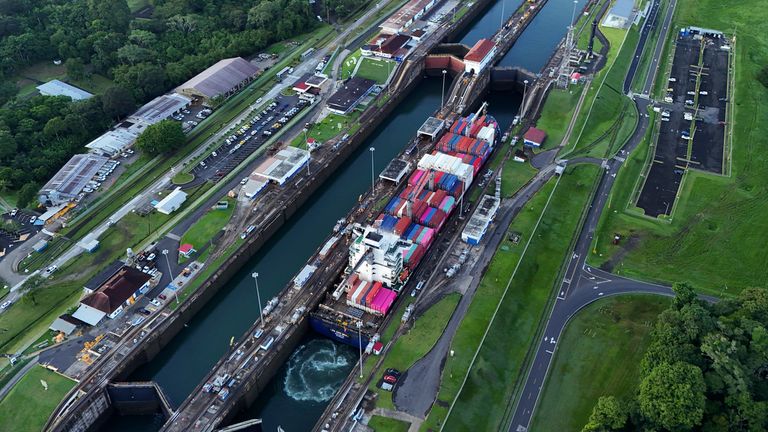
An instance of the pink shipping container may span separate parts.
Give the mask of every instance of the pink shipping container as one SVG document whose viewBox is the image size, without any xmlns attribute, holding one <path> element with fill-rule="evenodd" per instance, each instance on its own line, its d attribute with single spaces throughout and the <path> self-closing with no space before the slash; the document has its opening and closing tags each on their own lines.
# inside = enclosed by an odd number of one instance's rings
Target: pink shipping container
<svg viewBox="0 0 768 432">
<path fill-rule="evenodd" d="M 383 315 L 386 315 L 394 302 L 397 296 L 395 292 L 387 288 L 382 287 L 377 294 L 373 300 L 371 305 L 371 309 Z"/>
<path fill-rule="evenodd" d="M 410 185 L 414 185 L 418 183 L 421 178 L 425 173 L 422 169 L 418 169 L 413 172 L 409 178 L 408 184 Z"/>
</svg>

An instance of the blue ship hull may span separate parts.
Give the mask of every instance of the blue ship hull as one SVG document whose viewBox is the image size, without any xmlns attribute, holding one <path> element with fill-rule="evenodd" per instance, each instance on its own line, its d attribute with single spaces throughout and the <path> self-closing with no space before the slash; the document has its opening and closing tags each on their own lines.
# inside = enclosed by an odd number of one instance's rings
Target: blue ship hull
<svg viewBox="0 0 768 432">
<path fill-rule="evenodd" d="M 338 342 L 352 346 L 356 348 L 361 347 L 365 349 L 369 342 L 368 336 L 364 333 L 362 333 L 360 338 L 358 338 L 358 332 L 356 328 L 344 327 L 335 323 L 331 323 L 310 314 L 310 325 L 315 331 L 322 335 Z"/>
</svg>

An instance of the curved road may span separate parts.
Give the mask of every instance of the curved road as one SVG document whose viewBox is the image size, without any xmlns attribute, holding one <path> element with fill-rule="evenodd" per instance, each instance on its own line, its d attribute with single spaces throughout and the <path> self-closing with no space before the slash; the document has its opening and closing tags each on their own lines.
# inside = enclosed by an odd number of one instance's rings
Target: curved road
<svg viewBox="0 0 768 432">
<path fill-rule="evenodd" d="M 634 293 L 645 293 L 672 296 L 672 290 L 668 287 L 622 277 L 588 266 L 585 262 L 594 233 L 619 169 L 624 160 L 624 156 L 630 154 L 642 140 L 649 126 L 647 109 L 653 102 L 646 97 L 651 90 L 662 51 L 666 40 L 675 7 L 675 0 L 671 0 L 662 29 L 655 47 L 653 60 L 649 63 L 649 72 L 642 88 L 642 96 L 633 98 L 639 113 L 639 119 L 635 131 L 616 157 L 605 162 L 606 168 L 600 179 L 599 184 L 566 271 L 553 307 L 547 320 L 542 340 L 538 343 L 519 399 L 517 403 L 509 430 L 517 432 L 527 431 L 556 349 L 558 340 L 570 318 L 585 306 L 605 296 Z M 629 92 L 629 86 L 634 78 L 639 60 L 649 33 L 656 26 L 655 20 L 660 0 L 656 0 L 642 31 L 636 56 L 625 80 L 625 91 Z"/>
</svg>

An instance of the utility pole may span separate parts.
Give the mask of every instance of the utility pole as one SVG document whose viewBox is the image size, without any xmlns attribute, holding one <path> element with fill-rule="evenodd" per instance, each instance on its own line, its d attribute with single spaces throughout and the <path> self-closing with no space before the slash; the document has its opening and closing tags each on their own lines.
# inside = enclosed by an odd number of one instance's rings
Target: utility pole
<svg viewBox="0 0 768 432">
<path fill-rule="evenodd" d="M 165 256 L 165 258 L 167 265 L 168 270 L 168 274 L 171 279 L 171 281 L 169 284 L 170 286 L 173 281 L 173 277 L 171 268 L 168 256 L 169 250 L 165 249 L 163 249 L 161 253 Z M 173 287 L 177 306 L 179 303 L 178 293 L 178 289 L 177 287 Z"/>
<path fill-rule="evenodd" d="M 361 329 L 362 325 L 361 321 L 358 320 L 356 323 L 358 330 L 358 336 L 359 354 L 359 358 L 360 376 L 361 380 L 363 377 L 363 365 L 362 350 L 362 346 Z"/>
<path fill-rule="evenodd" d="M 442 83 L 441 102 L 441 109 L 444 105 L 444 96 L 445 84 L 445 80 L 447 72 L 447 70 L 443 69 L 442 72 Z"/>
<path fill-rule="evenodd" d="M 375 148 L 370 146 L 369 150 L 371 154 L 371 174 L 372 192 L 372 194 L 375 188 L 375 177 L 374 156 Z"/>
<path fill-rule="evenodd" d="M 260 315 L 261 327 L 264 328 L 264 318 L 262 306 L 260 298 L 260 292 L 258 282 L 258 278 L 259 274 L 258 272 L 254 272 L 253 271 L 252 276 L 254 278 L 256 289 L 257 297 L 259 308 Z"/>
<path fill-rule="evenodd" d="M 524 83 L 524 89 L 522 101 L 520 109 L 520 112 L 521 122 L 524 115 L 525 111 L 526 96 L 527 90 L 527 86 L 529 82 L 527 79 L 523 81 Z"/>
</svg>

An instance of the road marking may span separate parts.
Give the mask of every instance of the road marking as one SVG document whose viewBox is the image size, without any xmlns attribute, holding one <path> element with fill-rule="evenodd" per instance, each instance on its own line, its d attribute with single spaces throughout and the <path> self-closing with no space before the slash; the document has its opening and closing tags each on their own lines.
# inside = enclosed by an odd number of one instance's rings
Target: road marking
<svg viewBox="0 0 768 432">
<path fill-rule="evenodd" d="M 553 354 L 553 351 L 547 350 L 545 350 L 545 352 L 551 355 Z"/>
</svg>

